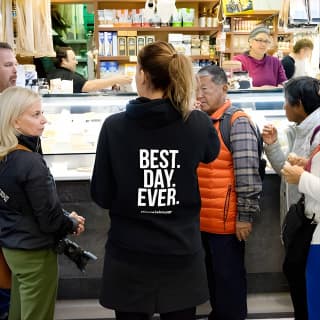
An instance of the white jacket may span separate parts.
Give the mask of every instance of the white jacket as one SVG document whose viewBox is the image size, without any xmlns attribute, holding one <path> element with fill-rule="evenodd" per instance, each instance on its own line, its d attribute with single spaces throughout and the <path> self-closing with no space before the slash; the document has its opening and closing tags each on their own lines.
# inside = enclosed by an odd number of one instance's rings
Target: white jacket
<svg viewBox="0 0 320 320">
<path fill-rule="evenodd" d="M 320 189 L 320 151 L 312 158 L 311 169 L 310 173 L 306 171 L 301 175 L 300 180 L 298 186 L 299 192 L 305 194 L 305 213 L 308 218 L 312 218 L 313 214 L 316 222 L 319 223 L 320 221 L 320 203 L 319 199 Z"/>
<path fill-rule="evenodd" d="M 310 139 L 316 126 L 320 125 L 320 108 L 318 108 L 298 125 L 294 124 L 289 126 L 286 132 L 288 141 L 288 153 L 293 152 L 299 156 L 308 158 L 313 149 L 320 143 L 320 132 L 318 132 L 313 141 L 312 145 L 310 147 Z M 298 191 L 298 186 L 293 184 L 287 184 L 281 176 L 280 198 L 280 221 L 281 225 L 290 205 L 297 202 L 302 194 Z M 270 145 L 265 145 L 265 153 L 271 165 L 276 172 L 281 175 L 281 170 L 287 158 L 288 154 L 284 154 L 278 141 Z"/>
</svg>

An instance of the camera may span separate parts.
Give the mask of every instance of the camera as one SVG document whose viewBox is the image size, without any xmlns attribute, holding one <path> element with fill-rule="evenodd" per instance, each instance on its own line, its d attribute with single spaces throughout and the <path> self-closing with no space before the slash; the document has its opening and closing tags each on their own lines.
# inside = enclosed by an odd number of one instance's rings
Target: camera
<svg viewBox="0 0 320 320">
<path fill-rule="evenodd" d="M 55 249 L 58 254 L 63 254 L 67 256 L 70 260 L 74 262 L 79 269 L 83 272 L 85 272 L 85 268 L 89 260 L 93 260 L 93 261 L 97 260 L 97 256 L 96 256 L 92 253 L 88 251 L 83 250 L 77 243 L 67 238 L 62 238 L 64 239 L 59 240 L 57 245 Z"/>
</svg>

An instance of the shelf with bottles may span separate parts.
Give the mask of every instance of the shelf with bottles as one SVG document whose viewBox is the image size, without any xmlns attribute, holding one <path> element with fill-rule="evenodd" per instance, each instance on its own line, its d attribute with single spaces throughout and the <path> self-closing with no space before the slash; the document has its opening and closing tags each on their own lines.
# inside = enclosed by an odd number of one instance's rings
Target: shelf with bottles
<svg viewBox="0 0 320 320">
<path fill-rule="evenodd" d="M 166 8 L 159 7 L 160 1 L 158 3 L 154 0 L 149 0 L 111 1 L 106 0 L 102 1 L 97 1 L 97 8 L 95 25 L 99 28 L 105 26 L 131 26 L 137 24 L 142 27 L 146 24 L 150 24 L 150 20 L 151 16 L 156 15 L 163 16 L 161 17 L 167 21 L 162 21 L 162 26 L 169 24 L 169 20 L 172 13 L 171 8 L 165 7 Z M 191 14 L 194 18 L 194 20 L 192 24 L 188 22 L 188 26 L 199 26 L 199 16 L 206 7 L 206 14 L 208 15 L 212 14 L 212 9 L 216 8 L 219 3 L 219 0 L 210 1 L 190 0 L 176 0 L 175 5 L 179 14 L 186 13 L 189 15 L 188 20 Z M 127 19 L 125 15 L 127 9 L 127 15 L 131 16 Z M 212 27 L 212 25 L 206 25 L 204 26 Z M 153 10 L 157 7 L 157 11 Z M 142 14 L 144 19 L 142 20 Z"/>
<path fill-rule="evenodd" d="M 157 15 L 158 10 L 154 12 L 154 16 L 148 20 L 144 13 L 146 0 L 141 1 L 98 1 L 96 8 L 95 29 L 95 37 L 98 48 L 99 55 L 97 61 L 97 77 L 100 77 L 100 62 L 114 60 L 123 63 L 135 61 L 137 52 L 146 44 L 158 40 L 166 41 L 171 43 L 176 47 L 174 42 L 178 42 L 178 47 L 182 48 L 181 41 L 176 39 L 185 37 L 198 37 L 199 46 L 202 37 L 211 36 L 218 32 L 218 25 L 213 27 L 210 15 L 215 13 L 215 9 L 219 1 L 186 1 L 176 0 L 176 5 L 178 12 L 177 16 L 172 16 L 172 12 L 169 13 L 170 20 L 165 21 L 160 18 L 160 13 Z M 205 40 L 208 44 L 202 46 L 202 52 L 200 49 L 192 54 L 191 49 L 185 51 L 178 49 L 177 50 L 191 56 L 192 60 L 207 59 L 214 59 L 215 55 L 210 54 L 209 45 L 209 40 Z M 200 14 L 208 16 L 208 22 L 200 26 Z M 153 6 L 157 4 L 154 0 L 150 0 Z M 122 50 L 123 46 L 127 48 Z M 151 41 L 147 40 L 151 37 Z"/>
<path fill-rule="evenodd" d="M 162 33 L 159 38 L 159 34 L 147 33 L 145 32 L 142 34 L 132 30 L 128 30 L 126 31 L 111 31 L 99 32 L 99 46 L 98 66 L 100 61 L 111 61 L 128 62 L 126 61 L 136 62 L 137 54 L 142 47 L 157 40 L 162 40 L 170 42 L 175 47 L 177 51 L 191 57 L 192 60 L 207 59 L 215 59 L 215 46 L 214 38 L 210 38 L 210 35 L 206 34 L 199 34 L 198 32 L 190 33 Z"/>
<path fill-rule="evenodd" d="M 99 32 L 112 31 L 128 31 L 149 32 L 154 32 L 158 33 L 165 32 L 207 32 L 213 33 L 217 31 L 218 31 L 218 27 L 212 28 L 214 27 L 197 27 L 199 26 L 191 27 L 169 27 L 171 26 L 163 27 L 159 27 L 155 26 L 145 27 L 135 26 L 125 27 L 117 26 L 111 27 L 106 26 L 102 27 L 99 27 L 98 30 Z"/>
</svg>

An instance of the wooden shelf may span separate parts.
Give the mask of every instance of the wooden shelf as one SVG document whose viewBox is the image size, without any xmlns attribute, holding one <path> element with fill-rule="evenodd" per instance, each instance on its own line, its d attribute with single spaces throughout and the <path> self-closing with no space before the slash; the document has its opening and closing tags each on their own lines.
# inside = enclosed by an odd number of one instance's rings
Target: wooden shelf
<svg viewBox="0 0 320 320">
<path fill-rule="evenodd" d="M 127 3 L 145 3 L 146 0 L 127 0 L 123 1 L 119 0 L 96 0 L 97 3 L 106 3 L 106 4 L 122 2 Z M 176 0 L 176 3 L 210 3 L 210 5 L 214 5 L 219 3 L 219 1 L 209 1 L 203 0 L 205 1 L 199 0 Z M 96 2 L 93 0 L 89 1 L 89 0 L 86 2 Z M 58 1 L 60 0 L 52 0 L 52 2 Z"/>
<path fill-rule="evenodd" d="M 106 31 L 127 31 L 148 32 L 179 32 L 183 33 L 188 32 L 210 32 L 214 33 L 218 32 L 218 28 L 214 28 L 210 27 L 211 28 L 203 27 L 205 28 L 197 27 L 145 27 L 137 27 L 133 26 L 127 27 L 108 27 L 98 26 L 97 31 L 103 32 Z"/>
<path fill-rule="evenodd" d="M 201 28 L 198 24 L 200 12 L 201 12 L 205 6 L 208 9 L 214 8 L 219 4 L 219 0 L 207 1 L 209 0 L 176 0 L 176 8 L 192 8 L 194 11 L 194 21 L 192 27 L 156 27 L 136 26 L 98 25 L 99 21 L 96 16 L 95 22 L 96 26 L 95 31 L 95 38 L 97 43 L 99 43 L 99 33 L 108 32 L 133 31 L 138 35 L 146 36 L 150 35 L 154 35 L 156 40 L 168 41 L 168 34 L 171 33 L 175 34 L 177 33 L 194 35 L 198 34 L 211 36 L 215 34 L 219 31 L 219 27 L 209 27 Z M 146 0 L 95 0 L 95 10 L 109 9 L 135 9 L 144 8 Z M 135 62 L 133 57 L 115 56 L 99 56 L 97 63 L 97 75 L 99 78 L 100 63 L 104 61 L 118 61 L 120 65 L 129 62 Z M 190 57 L 194 60 L 200 60 L 204 59 L 209 60 L 214 60 L 216 57 L 212 59 L 208 56 L 202 56 L 199 55 Z"/>
<path fill-rule="evenodd" d="M 99 56 L 98 59 L 100 61 L 112 61 L 131 62 L 136 62 L 137 59 L 136 56 L 131 56 L 133 57 L 127 56 Z M 216 56 L 212 58 L 209 56 L 197 55 L 193 55 L 195 56 L 190 56 L 192 60 L 214 60 L 218 58 Z"/>
<path fill-rule="evenodd" d="M 249 14 L 244 13 L 240 13 L 238 12 L 233 14 L 229 14 L 225 17 L 228 18 L 246 18 L 259 17 L 263 17 L 265 18 L 270 16 L 278 15 L 280 11 L 276 10 L 261 10 L 259 11 L 255 11 L 252 13 L 247 13 Z"/>
<path fill-rule="evenodd" d="M 51 4 L 86 4 L 90 3 L 93 4 L 94 2 L 94 0 L 51 0 Z"/>
<path fill-rule="evenodd" d="M 64 43 L 65 42 L 67 44 L 86 44 L 87 42 L 87 40 L 85 39 L 76 39 L 74 40 L 62 39 Z"/>
</svg>

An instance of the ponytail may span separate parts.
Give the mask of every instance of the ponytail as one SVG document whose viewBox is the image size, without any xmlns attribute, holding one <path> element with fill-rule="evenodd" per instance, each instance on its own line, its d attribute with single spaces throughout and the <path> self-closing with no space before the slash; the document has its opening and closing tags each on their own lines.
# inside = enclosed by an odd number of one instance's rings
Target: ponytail
<svg viewBox="0 0 320 320">
<path fill-rule="evenodd" d="M 194 98 L 196 86 L 195 85 L 195 77 L 193 69 L 192 64 L 189 58 L 182 54 L 175 53 L 172 58 L 169 64 L 169 73 L 171 81 L 168 87 L 168 97 L 172 103 L 181 113 L 183 118 L 186 119 L 190 112 L 193 98 Z"/>
</svg>

